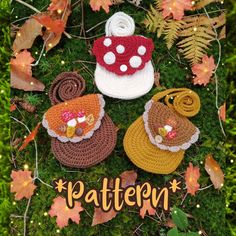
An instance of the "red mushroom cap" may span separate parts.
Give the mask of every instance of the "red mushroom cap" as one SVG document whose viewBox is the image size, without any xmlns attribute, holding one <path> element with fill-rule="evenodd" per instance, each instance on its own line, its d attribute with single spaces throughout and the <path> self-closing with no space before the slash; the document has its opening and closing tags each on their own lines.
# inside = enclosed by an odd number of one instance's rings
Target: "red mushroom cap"
<svg viewBox="0 0 236 236">
<path fill-rule="evenodd" d="M 146 63 L 150 61 L 152 56 L 152 52 L 154 49 L 154 47 L 152 39 L 149 39 L 142 36 L 128 36 L 124 37 L 112 36 L 110 37 L 103 37 L 98 39 L 94 42 L 93 53 L 96 57 L 97 63 L 98 63 L 107 70 L 114 73 L 118 75 L 131 75 L 138 71 L 144 68 Z"/>
</svg>

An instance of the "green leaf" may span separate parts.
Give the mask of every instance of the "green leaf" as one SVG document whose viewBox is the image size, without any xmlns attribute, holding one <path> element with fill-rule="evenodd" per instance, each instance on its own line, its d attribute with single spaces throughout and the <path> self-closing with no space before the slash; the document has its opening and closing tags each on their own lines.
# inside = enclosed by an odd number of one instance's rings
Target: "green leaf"
<svg viewBox="0 0 236 236">
<path fill-rule="evenodd" d="M 167 236 L 179 236 L 180 235 L 177 229 L 177 227 L 175 227 L 173 228 L 167 232 Z"/>
<path fill-rule="evenodd" d="M 188 220 L 186 215 L 183 211 L 176 207 L 174 207 L 172 211 L 172 219 L 177 227 L 182 230 L 186 230 L 188 226 Z"/>
</svg>

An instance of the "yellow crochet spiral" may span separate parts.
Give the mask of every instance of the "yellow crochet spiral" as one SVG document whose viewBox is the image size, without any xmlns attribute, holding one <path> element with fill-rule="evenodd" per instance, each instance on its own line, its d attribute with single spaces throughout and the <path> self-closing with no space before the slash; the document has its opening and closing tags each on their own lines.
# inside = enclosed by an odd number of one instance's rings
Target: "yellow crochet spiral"
<svg viewBox="0 0 236 236">
<path fill-rule="evenodd" d="M 167 106 L 173 109 L 179 113 L 180 114 L 186 117 L 192 117 L 196 115 L 199 111 L 200 109 L 200 99 L 198 95 L 198 94 L 191 90 L 186 88 L 180 88 L 176 89 L 169 89 L 162 92 L 158 93 L 151 98 L 155 101 L 158 101 L 163 98 Z M 172 102 L 169 101 L 172 100 Z"/>
</svg>

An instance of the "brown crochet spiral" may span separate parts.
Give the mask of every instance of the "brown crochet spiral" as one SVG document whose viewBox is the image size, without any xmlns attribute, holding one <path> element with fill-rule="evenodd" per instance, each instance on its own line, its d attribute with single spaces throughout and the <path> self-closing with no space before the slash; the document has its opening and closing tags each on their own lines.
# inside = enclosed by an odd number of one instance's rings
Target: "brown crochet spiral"
<svg viewBox="0 0 236 236">
<path fill-rule="evenodd" d="M 84 93 L 85 89 L 85 81 L 80 75 L 75 72 L 64 72 L 60 74 L 59 74 L 53 82 L 50 88 L 49 92 L 49 96 L 52 105 L 55 105 L 62 102 L 81 96 Z"/>
<path fill-rule="evenodd" d="M 52 150 L 56 158 L 64 165 L 69 167 L 80 168 L 86 168 L 94 165 L 102 161 L 109 156 L 115 147 L 117 138 L 116 128 L 112 121 L 110 117 L 106 114 L 102 120 L 102 123 L 99 129 L 95 132 L 91 138 L 82 141 L 78 143 L 73 143 L 69 142 L 65 143 L 60 142 L 57 138 L 52 138 Z"/>
</svg>

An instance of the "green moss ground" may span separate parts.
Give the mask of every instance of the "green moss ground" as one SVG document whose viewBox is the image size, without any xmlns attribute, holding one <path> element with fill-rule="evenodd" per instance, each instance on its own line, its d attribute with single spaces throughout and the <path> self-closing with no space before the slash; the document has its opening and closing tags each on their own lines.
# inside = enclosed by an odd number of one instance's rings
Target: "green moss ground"
<svg viewBox="0 0 236 236">
<path fill-rule="evenodd" d="M 169 56 L 164 41 L 156 38 L 153 34 L 148 34 L 141 22 L 144 18 L 145 12 L 127 3 L 122 5 L 112 7 L 108 16 L 102 11 L 96 13 L 92 12 L 89 6 L 85 4 L 85 28 L 88 29 L 107 18 L 115 12 L 124 11 L 133 16 L 136 22 L 136 33 L 145 35 L 154 38 L 155 50 L 153 57 L 155 69 L 160 71 L 162 88 L 153 88 L 149 94 L 134 101 L 122 101 L 105 97 L 107 113 L 111 116 L 114 122 L 119 128 L 118 142 L 113 154 L 105 161 L 95 167 L 71 173 L 71 169 L 61 167 L 50 152 L 50 139 L 42 127 L 37 137 L 39 152 L 39 173 L 41 178 L 48 183 L 55 178 L 62 176 L 69 179 L 79 179 L 84 180 L 89 188 L 100 187 L 98 180 L 103 176 L 117 177 L 122 171 L 134 169 L 138 174 L 138 181 L 150 181 L 157 186 L 163 184 L 172 177 L 177 177 L 177 172 L 166 176 L 149 174 L 135 167 L 126 156 L 123 149 L 122 142 L 125 132 L 131 123 L 143 113 L 145 103 L 157 92 L 165 88 L 182 87 L 188 87 L 197 92 L 201 98 L 202 106 L 200 113 L 192 119 L 193 123 L 200 128 L 201 134 L 199 142 L 187 151 L 184 160 L 178 169 L 179 173 L 183 172 L 190 162 L 201 167 L 201 177 L 200 182 L 202 186 L 210 185 L 210 181 L 201 163 L 210 152 L 226 172 L 225 149 L 215 107 L 215 86 L 213 82 L 206 87 L 193 86 L 189 79 L 191 72 L 186 62 L 181 58 L 184 64 L 179 63 Z M 24 97 L 37 106 L 37 114 L 30 114 L 22 110 L 21 114 L 17 111 L 12 114 L 24 122 L 32 130 L 41 119 L 44 113 L 50 106 L 47 92 L 56 75 L 64 71 L 80 71 L 87 83 L 86 94 L 98 92 L 93 83 L 93 79 L 86 71 L 82 70 L 83 64 L 74 61 L 80 60 L 95 61 L 94 57 L 89 54 L 94 40 L 67 39 L 64 35 L 60 44 L 43 57 L 38 67 L 34 68 L 33 72 L 34 76 L 46 84 L 46 91 L 42 93 L 26 93 L 22 91 L 12 90 L 12 96 Z M 194 219 L 190 220 L 190 230 L 195 231 L 203 228 L 209 236 L 221 236 L 230 235 L 225 219 L 225 200 L 226 188 L 220 191 L 211 188 L 200 192 L 194 197 L 187 196 L 182 210 L 193 215 Z M 139 235 L 166 235 L 168 229 L 161 227 L 154 221 L 148 218 L 142 220 L 138 215 L 126 209 L 111 221 L 103 225 L 91 227 L 92 220 L 85 212 L 81 212 L 81 221 L 79 225 L 72 224 L 61 231 L 60 235 L 131 235 L 141 223 L 143 232 Z M 9 147 L 3 145 L 2 141 L 9 142 L 9 130 L 1 128 L 4 121 L 9 125 L 9 118 L 7 113 L 0 116 L 1 131 L 0 136 L 0 153 L 4 158 L 0 159 L 1 190 L 0 221 L 0 235 L 9 235 L 9 228 L 11 235 L 22 235 L 23 229 L 23 218 L 13 218 L 9 220 L 7 216 L 10 212 L 22 216 L 26 206 L 26 200 L 18 202 L 13 206 L 14 197 L 8 193 L 10 171 L 13 166 L 9 166 Z M 37 182 L 38 187 L 29 210 L 29 218 L 28 231 L 28 235 L 57 235 L 55 219 L 42 215 L 49 210 L 53 199 L 56 195 L 54 191 Z M 26 162 L 31 170 L 34 166 L 34 149 L 32 143 L 26 150 L 20 153 L 16 150 L 12 150 L 17 159 L 17 168 L 21 170 Z M 219 81 L 220 103 L 230 96 L 226 80 L 227 73 L 224 64 L 220 64 L 218 72 Z M 1 107 L 8 107 L 9 87 L 9 74 L 5 72 L 1 77 L 0 88 L 5 91 L 1 94 Z M 12 22 L 16 16 L 20 18 L 28 16 L 34 12 L 15 2 L 13 6 Z M 9 36 L 5 29 L 0 36 L 4 43 L 0 50 L 4 50 L 2 66 L 8 70 L 4 63 L 9 56 L 8 50 L 3 49 L 9 47 Z M 78 25 L 81 21 L 81 8 L 75 7 L 69 19 L 68 26 Z M 23 137 L 27 133 L 21 126 L 12 122 L 12 134 L 16 133 L 16 137 Z M 31 51 L 33 56 L 37 58 L 36 52 L 40 52 L 43 42 L 38 38 Z M 48 4 L 49 0 L 25 1 L 40 9 Z M 104 32 L 104 24 L 91 32 L 87 36 L 93 36 Z M 72 28 L 68 27 L 67 32 L 79 36 L 80 27 Z M 217 58 L 217 45 L 213 44 L 212 50 L 208 52 Z M 181 201 L 181 194 L 171 200 L 178 206 Z M 93 216 L 93 206 L 84 205 L 89 214 Z M 170 52 L 174 58 L 177 58 L 177 53 L 174 47 Z M 150 1 L 143 0 L 143 6 L 148 9 Z M 233 199 L 228 195 L 227 202 L 231 208 Z M 7 9 L 7 1 L 3 0 L 1 8 Z M 6 10 L 2 10 L 1 17 L 2 21 L 7 14 Z M 93 72 L 96 65 L 85 64 Z M 200 208 L 196 208 L 196 204 L 200 204 Z M 231 214 L 230 207 L 226 211 Z M 227 188 L 227 192 L 234 190 Z M 224 57 L 221 63 L 225 63 Z M 63 59 L 64 65 L 60 64 Z M 230 177 L 228 181 L 233 181 Z"/>
</svg>

